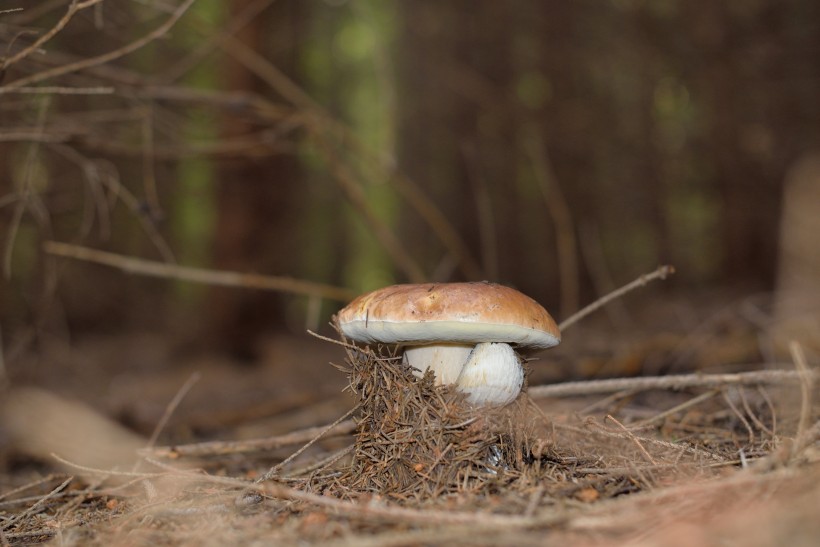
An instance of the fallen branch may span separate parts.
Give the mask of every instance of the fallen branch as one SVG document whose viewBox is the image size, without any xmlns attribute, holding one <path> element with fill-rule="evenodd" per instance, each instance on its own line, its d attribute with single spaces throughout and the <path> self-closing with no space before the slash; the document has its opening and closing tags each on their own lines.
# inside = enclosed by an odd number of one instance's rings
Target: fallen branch
<svg viewBox="0 0 820 547">
<path fill-rule="evenodd" d="M 316 506 L 328 508 L 339 514 L 371 520 L 381 520 L 390 522 L 415 523 L 427 525 L 436 524 L 466 524 L 477 527 L 524 527 L 542 523 L 543 519 L 539 519 L 516 515 L 508 515 L 486 512 L 448 511 L 417 509 L 379 503 L 357 503 L 294 489 L 278 483 L 268 483 L 256 486 L 258 491 L 271 497 L 299 501 Z M 556 522 L 564 520 L 565 516 L 553 513 Z"/>
<path fill-rule="evenodd" d="M 530 387 L 528 391 L 529 396 L 533 398 L 568 397 L 614 393 L 622 391 L 669 390 L 679 390 L 696 387 L 717 387 L 733 385 L 786 384 L 800 383 L 802 377 L 800 372 L 783 370 L 764 370 L 741 373 L 719 374 L 688 374 L 651 377 L 619 378 L 570 382 Z M 811 372 L 812 377 L 817 377 L 817 372 Z"/>
<path fill-rule="evenodd" d="M 339 423 L 330 429 L 326 426 L 313 427 L 277 436 L 267 438 L 238 441 L 213 441 L 173 446 L 157 447 L 140 451 L 140 455 L 148 455 L 167 458 L 217 456 L 233 454 L 265 451 L 303 443 L 311 441 L 324 432 L 324 437 L 347 435 L 353 432 L 356 426 L 353 420 L 346 420 Z"/>
<path fill-rule="evenodd" d="M 60 242 L 48 241 L 43 246 L 45 252 L 52 255 L 86 261 L 111 267 L 133 274 L 214 285 L 267 290 L 321 297 L 331 300 L 345 302 L 355 298 L 355 293 L 349 289 L 286 277 L 211 270 L 176 265 L 136 258 Z"/>
</svg>

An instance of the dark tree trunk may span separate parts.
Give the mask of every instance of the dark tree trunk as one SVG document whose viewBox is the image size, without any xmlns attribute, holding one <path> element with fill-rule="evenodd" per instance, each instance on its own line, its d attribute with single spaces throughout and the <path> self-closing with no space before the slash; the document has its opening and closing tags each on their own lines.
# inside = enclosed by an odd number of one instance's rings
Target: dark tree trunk
<svg viewBox="0 0 820 547">
<path fill-rule="evenodd" d="M 295 157 L 283 155 L 264 159 L 231 162 L 221 165 L 218 171 L 217 215 L 213 249 L 214 268 L 275 275 L 293 275 L 296 263 L 296 227 L 299 221 L 300 169 Z M 257 338 L 262 334 L 283 326 L 285 321 L 283 302 L 279 295 L 266 292 L 213 289 L 209 307 L 209 326 L 213 343 L 239 357 L 254 358 Z M 266 12 L 244 28 L 238 37 L 244 44 L 268 58 L 279 70 L 291 76 L 298 72 L 299 49 L 302 44 L 300 34 L 305 18 L 303 3 L 297 0 L 275 2 Z M 224 72 L 225 88 L 271 95 L 271 90 L 239 63 L 230 61 Z M 222 125 L 225 138 L 252 131 L 255 127 L 241 119 L 232 116 Z M 238 14 L 252 0 L 232 0 L 231 11 Z"/>
</svg>

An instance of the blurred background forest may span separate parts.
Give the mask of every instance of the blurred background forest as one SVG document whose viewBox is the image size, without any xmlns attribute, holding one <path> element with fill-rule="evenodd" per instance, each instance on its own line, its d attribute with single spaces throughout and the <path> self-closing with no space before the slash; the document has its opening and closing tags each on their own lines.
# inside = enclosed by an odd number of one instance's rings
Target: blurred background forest
<svg viewBox="0 0 820 547">
<path fill-rule="evenodd" d="M 207 0 L 6 2 L 0 8 L 0 227 L 3 269 L 0 290 L 0 328 L 7 363 L 46 340 L 135 331 L 167 332 L 241 359 L 255 359 L 259 337 L 323 325 L 349 296 L 395 282 L 491 280 L 515 286 L 563 317 L 605 292 L 662 263 L 674 264 L 679 274 L 660 291 L 726 290 L 733 295 L 773 291 L 783 270 L 781 241 L 788 182 L 803 186 L 792 205 L 803 219 L 820 214 L 820 168 L 811 156 L 820 144 L 820 4 L 813 0 L 673 0 L 529 1 Z M 202 268 L 290 277 L 331 286 L 301 294 L 213 287 L 137 276 L 44 254 L 46 241 L 66 242 L 131 257 Z M 817 252 L 813 239 L 798 254 Z"/>
</svg>

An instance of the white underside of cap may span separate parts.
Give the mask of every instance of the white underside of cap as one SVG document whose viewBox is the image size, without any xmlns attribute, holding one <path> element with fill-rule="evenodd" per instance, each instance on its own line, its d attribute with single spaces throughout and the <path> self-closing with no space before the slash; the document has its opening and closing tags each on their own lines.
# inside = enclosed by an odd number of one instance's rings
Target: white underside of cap
<svg viewBox="0 0 820 547">
<path fill-rule="evenodd" d="M 521 347 L 538 348 L 547 348 L 558 344 L 560 340 L 546 332 L 517 325 L 450 321 L 431 321 L 407 323 L 368 320 L 359 320 L 345 323 L 340 326 L 343 334 L 348 338 L 369 343 L 377 342 L 421 345 L 442 342 L 473 344 L 485 342 L 501 342 Z"/>
<path fill-rule="evenodd" d="M 452 384 L 456 382 L 474 347 L 474 344 L 430 344 L 432 345 L 412 346 L 405 348 L 403 362 L 416 370 L 420 378 L 429 368 L 435 373 L 436 385 L 443 385 Z"/>
</svg>

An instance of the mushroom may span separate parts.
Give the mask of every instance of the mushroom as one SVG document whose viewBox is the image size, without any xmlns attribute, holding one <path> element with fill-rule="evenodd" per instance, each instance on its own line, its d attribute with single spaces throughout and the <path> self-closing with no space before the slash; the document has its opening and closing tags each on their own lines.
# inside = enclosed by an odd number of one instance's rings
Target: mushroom
<svg viewBox="0 0 820 547">
<path fill-rule="evenodd" d="M 409 284 L 389 286 L 360 296 L 339 312 L 336 319 L 343 336 L 356 342 L 398 344 L 405 347 L 403 361 L 421 374 L 430 369 L 434 372 L 437 384 L 455 384 L 457 389 L 465 393 L 469 402 L 477 406 L 503 406 L 516 398 L 522 388 L 524 375 L 520 357 L 516 350 L 536 350 L 550 347 L 560 343 L 560 332 L 553 319 L 543 307 L 531 298 L 509 287 L 489 282 Z"/>
</svg>

